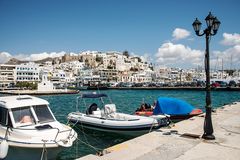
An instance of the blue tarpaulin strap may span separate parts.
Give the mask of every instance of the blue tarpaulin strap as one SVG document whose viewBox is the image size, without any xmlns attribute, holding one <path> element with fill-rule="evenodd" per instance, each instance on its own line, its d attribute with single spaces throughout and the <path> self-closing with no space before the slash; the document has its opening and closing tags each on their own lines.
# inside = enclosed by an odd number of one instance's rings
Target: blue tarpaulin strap
<svg viewBox="0 0 240 160">
<path fill-rule="evenodd" d="M 163 114 L 174 115 L 185 115 L 191 113 L 194 108 L 196 107 L 194 107 L 188 103 L 182 100 L 174 98 L 170 98 L 160 97 L 162 98 L 158 98 L 156 106 L 153 112 L 153 115 Z"/>
</svg>

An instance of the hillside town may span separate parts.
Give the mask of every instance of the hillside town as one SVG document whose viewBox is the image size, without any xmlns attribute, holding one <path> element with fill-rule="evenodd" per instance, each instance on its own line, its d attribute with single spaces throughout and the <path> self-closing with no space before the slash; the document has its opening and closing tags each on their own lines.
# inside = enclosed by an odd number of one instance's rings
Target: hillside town
<svg viewBox="0 0 240 160">
<path fill-rule="evenodd" d="M 150 87 L 187 86 L 203 86 L 205 79 L 205 72 L 202 66 L 194 69 L 184 69 L 178 68 L 160 67 L 146 61 L 138 56 L 130 56 L 128 51 L 120 52 L 106 52 L 88 51 L 86 52 L 82 52 L 78 54 L 66 54 L 62 57 L 48 58 L 38 61 L 33 62 L 21 61 L 14 58 L 10 59 L 6 64 L 0 64 L 0 88 L 7 88 L 22 87 L 18 84 L 33 84 L 45 83 L 42 85 L 47 85 L 47 82 L 51 83 L 54 88 L 63 88 L 70 87 L 75 88 L 87 86 L 106 85 L 112 87 L 143 87 L 141 86 Z M 240 75 L 240 70 L 216 70 L 211 72 L 211 77 L 212 83 L 218 80 L 218 86 L 225 87 L 229 85 L 235 86 L 235 87 L 239 85 Z M 29 86 L 34 89 L 35 87 Z"/>
</svg>

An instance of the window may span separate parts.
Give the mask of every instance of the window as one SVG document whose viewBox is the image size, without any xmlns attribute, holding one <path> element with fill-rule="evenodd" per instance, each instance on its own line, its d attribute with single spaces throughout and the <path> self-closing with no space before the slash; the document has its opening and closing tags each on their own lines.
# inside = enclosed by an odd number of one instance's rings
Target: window
<svg viewBox="0 0 240 160">
<path fill-rule="evenodd" d="M 0 107 L 0 124 L 5 126 L 7 123 L 7 118 L 8 112 L 7 114 L 7 109 Z"/>
<path fill-rule="evenodd" d="M 16 108 L 12 109 L 12 113 L 13 113 L 14 120 L 17 126 L 22 126 L 35 124 L 35 122 L 33 116 L 31 112 L 30 107 L 23 107 L 21 108 Z"/>
<path fill-rule="evenodd" d="M 54 118 L 51 113 L 47 105 L 40 105 L 36 106 L 33 106 L 33 108 L 37 116 L 40 123 L 42 123 L 54 121 Z"/>
</svg>

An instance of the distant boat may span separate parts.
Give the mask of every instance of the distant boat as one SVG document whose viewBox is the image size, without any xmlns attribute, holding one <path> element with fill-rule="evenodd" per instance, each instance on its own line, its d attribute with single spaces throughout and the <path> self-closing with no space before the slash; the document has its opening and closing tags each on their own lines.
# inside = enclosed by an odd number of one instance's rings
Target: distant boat
<svg viewBox="0 0 240 160">
<path fill-rule="evenodd" d="M 105 90 L 110 89 L 106 86 L 102 85 L 100 86 L 89 86 L 88 85 L 87 90 Z"/>
<path fill-rule="evenodd" d="M 165 116 L 157 116 L 156 118 L 133 115 L 122 113 L 116 112 L 116 105 L 111 102 L 106 104 L 104 103 L 103 99 L 109 97 L 105 94 L 93 94 L 83 94 L 77 98 L 77 104 L 80 97 L 81 101 L 86 108 L 86 114 L 78 111 L 74 112 L 68 114 L 68 119 L 75 124 L 79 124 L 83 127 L 95 130 L 125 134 L 130 135 L 135 135 L 149 132 L 150 130 L 159 128 L 162 126 L 168 125 L 168 118 Z M 92 105 L 86 105 L 88 101 Z M 79 107 L 83 109 L 83 106 Z M 77 106 L 78 109 L 78 103 Z"/>
<path fill-rule="evenodd" d="M 157 99 L 157 101 L 156 105 L 154 109 L 142 110 L 141 109 L 136 111 L 135 114 L 138 115 L 142 115 L 147 116 L 156 115 L 165 114 L 169 115 L 171 120 L 176 121 L 184 120 L 203 113 L 201 109 L 198 109 L 193 106 L 190 104 L 180 99 L 172 98 L 161 97 Z"/>
</svg>

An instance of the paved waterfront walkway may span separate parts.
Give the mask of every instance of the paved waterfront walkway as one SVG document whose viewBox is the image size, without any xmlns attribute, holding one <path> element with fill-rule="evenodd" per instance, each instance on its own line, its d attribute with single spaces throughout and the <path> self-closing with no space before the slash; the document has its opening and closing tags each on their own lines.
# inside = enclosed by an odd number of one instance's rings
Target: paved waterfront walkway
<svg viewBox="0 0 240 160">
<path fill-rule="evenodd" d="M 125 142 L 114 146 L 107 149 L 109 153 L 104 155 L 100 157 L 94 155 L 90 155 L 83 157 L 77 160 L 203 160 L 207 159 L 212 160 L 233 160 L 240 159 L 240 102 L 233 104 L 224 106 L 218 109 L 212 115 L 214 130 L 214 134 L 217 140 L 213 140 L 207 141 L 200 138 L 203 133 L 203 126 L 204 118 L 203 116 L 195 117 L 191 119 L 180 122 L 176 124 L 170 129 L 162 129 L 158 131 L 147 134 Z M 172 132 L 169 136 L 169 134 L 172 129 Z M 177 134 L 174 130 L 178 131 Z"/>
</svg>

